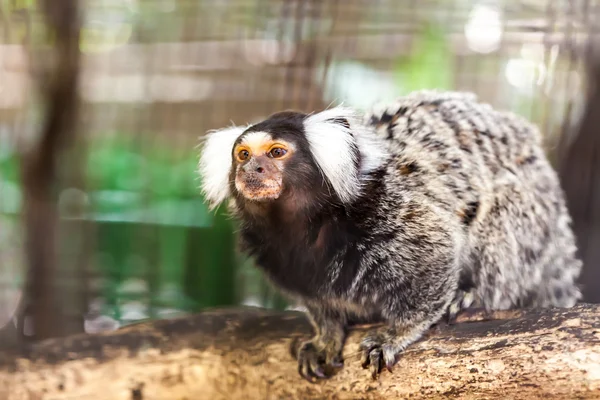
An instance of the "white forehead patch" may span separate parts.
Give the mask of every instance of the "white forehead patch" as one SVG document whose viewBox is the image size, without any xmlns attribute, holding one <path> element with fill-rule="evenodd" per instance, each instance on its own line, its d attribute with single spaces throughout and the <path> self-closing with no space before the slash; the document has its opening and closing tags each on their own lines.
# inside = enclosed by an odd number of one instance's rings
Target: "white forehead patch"
<svg viewBox="0 0 600 400">
<path fill-rule="evenodd" d="M 245 134 L 242 138 L 241 143 L 246 146 L 252 149 L 255 148 L 259 148 L 263 146 L 265 142 L 272 141 L 272 137 L 270 133 L 259 131 L 254 132 L 249 132 Z"/>
<path fill-rule="evenodd" d="M 234 143 L 247 128 L 247 127 L 234 126 L 208 132 L 203 139 L 203 144 L 198 169 L 202 182 L 201 189 L 211 209 L 215 208 L 229 196 L 229 176 L 232 163 L 232 153 Z"/>
</svg>

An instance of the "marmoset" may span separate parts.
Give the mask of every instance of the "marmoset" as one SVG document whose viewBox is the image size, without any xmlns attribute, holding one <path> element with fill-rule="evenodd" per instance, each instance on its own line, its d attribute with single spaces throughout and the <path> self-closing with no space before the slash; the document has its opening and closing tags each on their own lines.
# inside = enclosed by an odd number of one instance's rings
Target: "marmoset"
<svg viewBox="0 0 600 400">
<path fill-rule="evenodd" d="M 212 209 L 225 201 L 239 223 L 240 248 L 251 257 L 275 286 L 304 305 L 315 330 L 315 336 L 301 345 L 297 355 L 299 374 L 312 381 L 329 377 L 343 366 L 342 351 L 349 321 L 383 321 L 385 326 L 366 335 L 361 343 L 362 363 L 376 379 L 385 367 L 390 371 L 403 351 L 443 318 L 472 306 L 491 311 L 530 307 L 573 307 L 582 296 L 577 281 L 582 264 L 577 257 L 575 239 L 560 182 L 544 152 L 540 130 L 525 118 L 480 102 L 473 93 L 430 91 L 417 91 L 389 103 L 374 105 L 368 113 L 341 106 L 310 114 L 294 111 L 279 112 L 256 124 L 219 129 L 206 133 L 199 161 L 202 193 Z"/>
</svg>

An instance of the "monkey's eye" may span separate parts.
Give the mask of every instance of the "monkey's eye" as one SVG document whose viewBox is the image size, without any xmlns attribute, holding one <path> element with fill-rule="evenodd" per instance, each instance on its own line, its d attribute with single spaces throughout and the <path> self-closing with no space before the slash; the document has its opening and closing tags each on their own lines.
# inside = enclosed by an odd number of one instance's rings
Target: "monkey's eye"
<svg viewBox="0 0 600 400">
<path fill-rule="evenodd" d="M 248 159 L 249 157 L 249 152 L 246 150 L 244 149 L 238 152 L 238 158 L 240 161 L 244 161 Z"/>
<path fill-rule="evenodd" d="M 283 156 L 287 153 L 287 150 L 283 149 L 284 148 L 275 147 L 270 150 L 269 155 L 273 158 L 279 158 Z"/>
</svg>

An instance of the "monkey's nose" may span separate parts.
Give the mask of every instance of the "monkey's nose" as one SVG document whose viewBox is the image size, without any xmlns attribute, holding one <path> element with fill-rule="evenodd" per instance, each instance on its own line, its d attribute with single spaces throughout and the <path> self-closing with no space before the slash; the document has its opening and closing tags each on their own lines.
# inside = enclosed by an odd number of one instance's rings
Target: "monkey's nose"
<svg viewBox="0 0 600 400">
<path fill-rule="evenodd" d="M 264 171 L 264 168 L 259 166 L 259 167 L 256 168 L 256 172 L 261 173 L 265 172 Z"/>
</svg>

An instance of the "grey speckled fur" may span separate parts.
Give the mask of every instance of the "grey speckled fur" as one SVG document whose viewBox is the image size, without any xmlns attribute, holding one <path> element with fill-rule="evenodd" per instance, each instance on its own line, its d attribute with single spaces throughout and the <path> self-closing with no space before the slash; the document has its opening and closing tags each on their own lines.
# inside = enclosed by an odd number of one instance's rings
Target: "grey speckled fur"
<svg viewBox="0 0 600 400">
<path fill-rule="evenodd" d="M 574 236 L 570 227 L 571 221 L 557 175 L 544 154 L 538 129 L 523 118 L 511 113 L 494 110 L 487 104 L 478 103 L 474 95 L 466 93 L 442 93 L 424 91 L 414 93 L 393 104 L 376 107 L 365 117 L 365 122 L 376 126 L 379 135 L 388 139 L 394 156 L 387 169 L 386 182 L 390 195 L 381 202 L 396 211 L 384 212 L 378 224 L 384 231 L 391 216 L 402 217 L 408 206 L 422 211 L 422 218 L 414 218 L 414 235 L 437 233 L 445 244 L 436 251 L 433 247 L 430 256 L 450 250 L 461 271 L 473 281 L 474 303 L 489 309 L 507 309 L 516 306 L 546 307 L 550 306 L 571 307 L 582 297 L 575 283 L 582 264 L 575 256 L 576 249 Z M 418 173 L 397 173 L 403 166 L 414 162 L 418 167 Z M 470 212 L 471 204 L 477 204 L 477 211 L 466 228 L 464 222 L 466 213 Z M 405 204 L 394 202 L 395 193 L 402 193 Z M 418 270 L 419 260 L 414 257 L 409 270 Z M 411 245 L 398 243 L 399 250 Z M 390 116 L 391 120 L 386 123 L 381 120 Z"/>
<path fill-rule="evenodd" d="M 365 115 L 362 124 L 373 130 L 389 147 L 391 156 L 369 178 L 364 194 L 345 206 L 343 214 L 361 232 L 369 232 L 341 249 L 323 268 L 326 278 L 314 283 L 314 292 L 304 295 L 289 285 L 281 289 L 299 299 L 306 305 L 317 335 L 300 349 L 299 370 L 306 377 L 324 377 L 323 365 L 339 365 L 345 329 L 350 319 L 383 318 L 388 326 L 365 337 L 362 346 L 364 367 L 370 365 L 374 377 L 384 365 L 390 369 L 399 354 L 446 314 L 471 306 L 483 307 L 489 310 L 522 307 L 571 307 L 581 298 L 576 282 L 582 265 L 576 257 L 576 246 L 560 184 L 542 149 L 540 134 L 535 126 L 514 114 L 498 111 L 478 102 L 473 94 L 450 92 L 420 91 L 386 104 L 377 105 Z M 243 237 L 245 223 L 240 203 L 231 202 L 231 210 L 242 218 L 242 242 L 251 254 L 261 253 Z M 355 256 L 350 269 L 346 256 L 351 250 Z"/>
<path fill-rule="evenodd" d="M 386 195 L 378 199 L 380 212 L 371 220 L 365 222 L 378 232 L 396 232 L 392 240 L 365 250 L 361 270 L 349 296 L 353 302 L 388 302 L 382 308 L 385 319 L 403 328 L 404 338 L 365 341 L 365 349 L 387 341 L 393 344 L 389 358 L 423 333 L 425 328 L 438 320 L 449 303 L 454 312 L 466 306 L 479 306 L 489 310 L 522 307 L 571 307 L 582 297 L 576 283 L 582 264 L 576 257 L 576 245 L 570 225 L 571 221 L 557 176 L 545 156 L 537 128 L 517 115 L 492 109 L 489 105 L 478 103 L 474 95 L 463 93 L 440 93 L 423 91 L 412 94 L 392 104 L 377 106 L 365 117 L 365 122 L 375 126 L 378 134 L 389 141 L 393 155 L 385 174 Z M 467 304 L 455 304 L 467 298 Z"/>
</svg>

